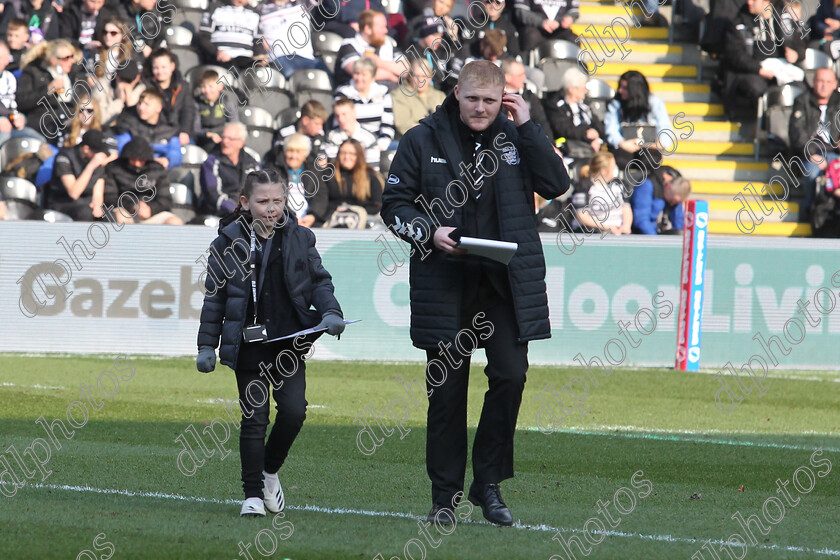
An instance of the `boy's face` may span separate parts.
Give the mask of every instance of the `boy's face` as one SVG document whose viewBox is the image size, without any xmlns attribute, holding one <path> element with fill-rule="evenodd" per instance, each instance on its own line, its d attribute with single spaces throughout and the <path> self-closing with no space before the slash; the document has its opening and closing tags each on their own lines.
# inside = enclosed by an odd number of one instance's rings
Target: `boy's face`
<svg viewBox="0 0 840 560">
<path fill-rule="evenodd" d="M 224 87 L 224 83 L 217 83 L 212 80 L 206 80 L 201 83 L 200 90 L 203 96 L 211 103 L 213 103 L 218 100 Z"/>
<path fill-rule="evenodd" d="M 16 50 L 23 48 L 25 44 L 29 41 L 30 35 L 27 29 L 25 27 L 16 29 L 8 28 L 6 40 L 10 48 Z"/>
<path fill-rule="evenodd" d="M 147 121 L 152 118 L 159 115 L 162 109 L 162 104 L 156 98 L 150 97 L 144 97 L 137 105 L 137 113 L 142 120 Z"/>
<path fill-rule="evenodd" d="M 347 105 L 342 105 L 334 108 L 334 115 L 340 129 L 346 131 L 348 131 L 356 122 L 355 107 Z"/>
<path fill-rule="evenodd" d="M 316 117 L 311 118 L 304 115 L 301 119 L 301 124 L 302 132 L 308 136 L 315 136 L 320 135 L 323 131 L 324 120 Z"/>
</svg>

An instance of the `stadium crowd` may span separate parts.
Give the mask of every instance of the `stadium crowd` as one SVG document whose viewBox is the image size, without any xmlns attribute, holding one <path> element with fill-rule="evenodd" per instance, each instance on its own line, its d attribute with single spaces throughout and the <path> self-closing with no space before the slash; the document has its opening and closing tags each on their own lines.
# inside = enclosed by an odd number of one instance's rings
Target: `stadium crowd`
<svg viewBox="0 0 840 560">
<path fill-rule="evenodd" d="M 673 233 L 681 228 L 681 204 L 690 194 L 690 184 L 674 169 L 661 166 L 670 120 L 662 100 L 651 93 L 644 74 L 632 70 L 619 77 L 617 90 L 601 103 L 592 104 L 586 87 L 591 78 L 573 62 L 544 66 L 543 48 L 553 40 L 575 41 L 572 25 L 580 19 L 579 0 L 403 0 L 397 10 L 381 0 L 92 0 L 8 0 L 0 14 L 0 165 L 7 182 L 3 192 L 32 203 L 11 210 L 0 200 L 0 217 L 52 220 L 103 220 L 110 211 L 119 221 L 146 223 L 208 223 L 233 211 L 245 176 L 254 169 L 275 169 L 290 185 L 289 200 L 300 224 L 310 227 L 375 228 L 389 163 L 403 133 L 435 110 L 452 90 L 464 63 L 490 59 L 505 71 L 507 90 L 524 96 L 532 115 L 573 171 L 575 193 L 564 201 L 535 200 L 535 215 L 541 230 L 593 227 L 615 233 Z M 796 12 L 766 26 L 754 18 L 770 5 L 768 0 L 713 2 L 702 46 L 720 58 L 723 98 L 754 104 L 770 85 L 784 83 L 803 56 L 806 41 L 787 31 Z M 814 32 L 826 53 L 840 54 L 840 10 L 825 0 L 815 18 Z M 646 176 L 635 189 L 617 188 L 634 161 Z M 650 0 L 639 23 L 650 26 L 669 25 Z M 803 178 L 813 200 L 814 176 L 824 169 L 813 164 Z M 605 197 L 611 202 L 602 220 L 591 202 Z M 737 3 L 737 17 L 723 12 Z M 827 145 L 837 154 L 836 138 Z M 761 62 L 776 57 L 775 66 Z M 732 21 L 720 24 L 721 13 Z"/>
</svg>

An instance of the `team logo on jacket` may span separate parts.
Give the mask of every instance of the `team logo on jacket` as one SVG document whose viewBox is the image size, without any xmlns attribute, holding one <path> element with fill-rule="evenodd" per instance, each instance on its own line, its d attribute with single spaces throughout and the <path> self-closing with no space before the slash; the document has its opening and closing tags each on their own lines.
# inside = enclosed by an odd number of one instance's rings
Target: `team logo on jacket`
<svg viewBox="0 0 840 560">
<path fill-rule="evenodd" d="M 444 158 L 439 158 L 432 156 L 430 156 L 430 163 L 444 164 L 448 161 Z"/>
<path fill-rule="evenodd" d="M 517 150 L 514 146 L 505 146 L 502 150 L 501 156 L 504 162 L 510 165 L 518 165 L 520 161 L 519 154 Z"/>
<path fill-rule="evenodd" d="M 390 184 L 395 184 L 399 183 L 399 178 L 393 174 L 390 174 L 387 181 Z"/>
</svg>

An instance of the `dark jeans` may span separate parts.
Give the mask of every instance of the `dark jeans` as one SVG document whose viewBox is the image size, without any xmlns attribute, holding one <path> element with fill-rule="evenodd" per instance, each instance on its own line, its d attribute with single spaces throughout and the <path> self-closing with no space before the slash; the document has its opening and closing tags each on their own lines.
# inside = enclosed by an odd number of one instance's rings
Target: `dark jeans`
<svg viewBox="0 0 840 560">
<path fill-rule="evenodd" d="M 527 343 L 517 343 L 517 325 L 512 304 L 497 297 L 493 303 L 481 309 L 472 309 L 464 313 L 466 328 L 477 311 L 485 311 L 486 317 L 482 321 L 491 321 L 494 333 L 485 341 L 480 341 L 485 348 L 488 364 L 485 369 L 489 387 L 485 394 L 483 406 L 473 445 L 472 459 L 474 480 L 479 483 L 498 483 L 513 476 L 513 439 L 528 367 Z M 427 471 L 432 483 L 432 503 L 451 507 L 452 496 L 464 488 L 467 451 L 467 403 L 470 357 L 457 351 L 454 345 L 449 348 L 454 363 L 463 362 L 455 368 L 436 350 L 427 350 L 427 359 L 440 361 L 446 370 L 446 380 L 438 388 L 429 383 L 429 376 L 438 383 L 442 374 L 439 368 L 433 366 L 427 380 L 427 390 L 433 391 L 429 399 L 427 422 Z M 489 332 L 486 326 L 473 332 L 476 337 Z M 471 344 L 464 333 L 461 337 L 463 347 Z"/>
<path fill-rule="evenodd" d="M 296 370 L 290 365 L 286 365 L 287 372 L 278 372 L 276 367 L 269 368 L 271 383 L 257 370 L 237 370 L 236 375 L 242 414 L 240 441 L 241 473 L 245 497 L 263 497 L 263 472 L 276 473 L 283 464 L 293 443 L 305 420 L 307 402 L 305 398 L 305 363 L 299 357 Z M 270 416 L 269 397 L 269 385 L 272 385 L 276 411 L 275 421 L 266 442 L 266 434 Z M 290 364 L 285 358 L 283 363 Z"/>
</svg>

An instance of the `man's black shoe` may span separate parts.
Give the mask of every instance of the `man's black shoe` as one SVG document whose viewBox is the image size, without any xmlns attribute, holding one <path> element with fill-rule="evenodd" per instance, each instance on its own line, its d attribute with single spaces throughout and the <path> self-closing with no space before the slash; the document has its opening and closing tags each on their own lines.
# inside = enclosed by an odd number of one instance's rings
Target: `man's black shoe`
<svg viewBox="0 0 840 560">
<path fill-rule="evenodd" d="M 449 507 L 435 504 L 427 516 L 427 522 L 442 526 L 450 526 L 455 524 L 455 515 L 453 510 Z"/>
<path fill-rule="evenodd" d="M 500 492 L 499 484 L 480 484 L 472 483 L 469 493 L 468 498 L 472 504 L 480 506 L 485 519 L 495 524 L 506 526 L 511 526 L 513 523 L 513 519 L 509 509 L 503 501 Z"/>
</svg>

